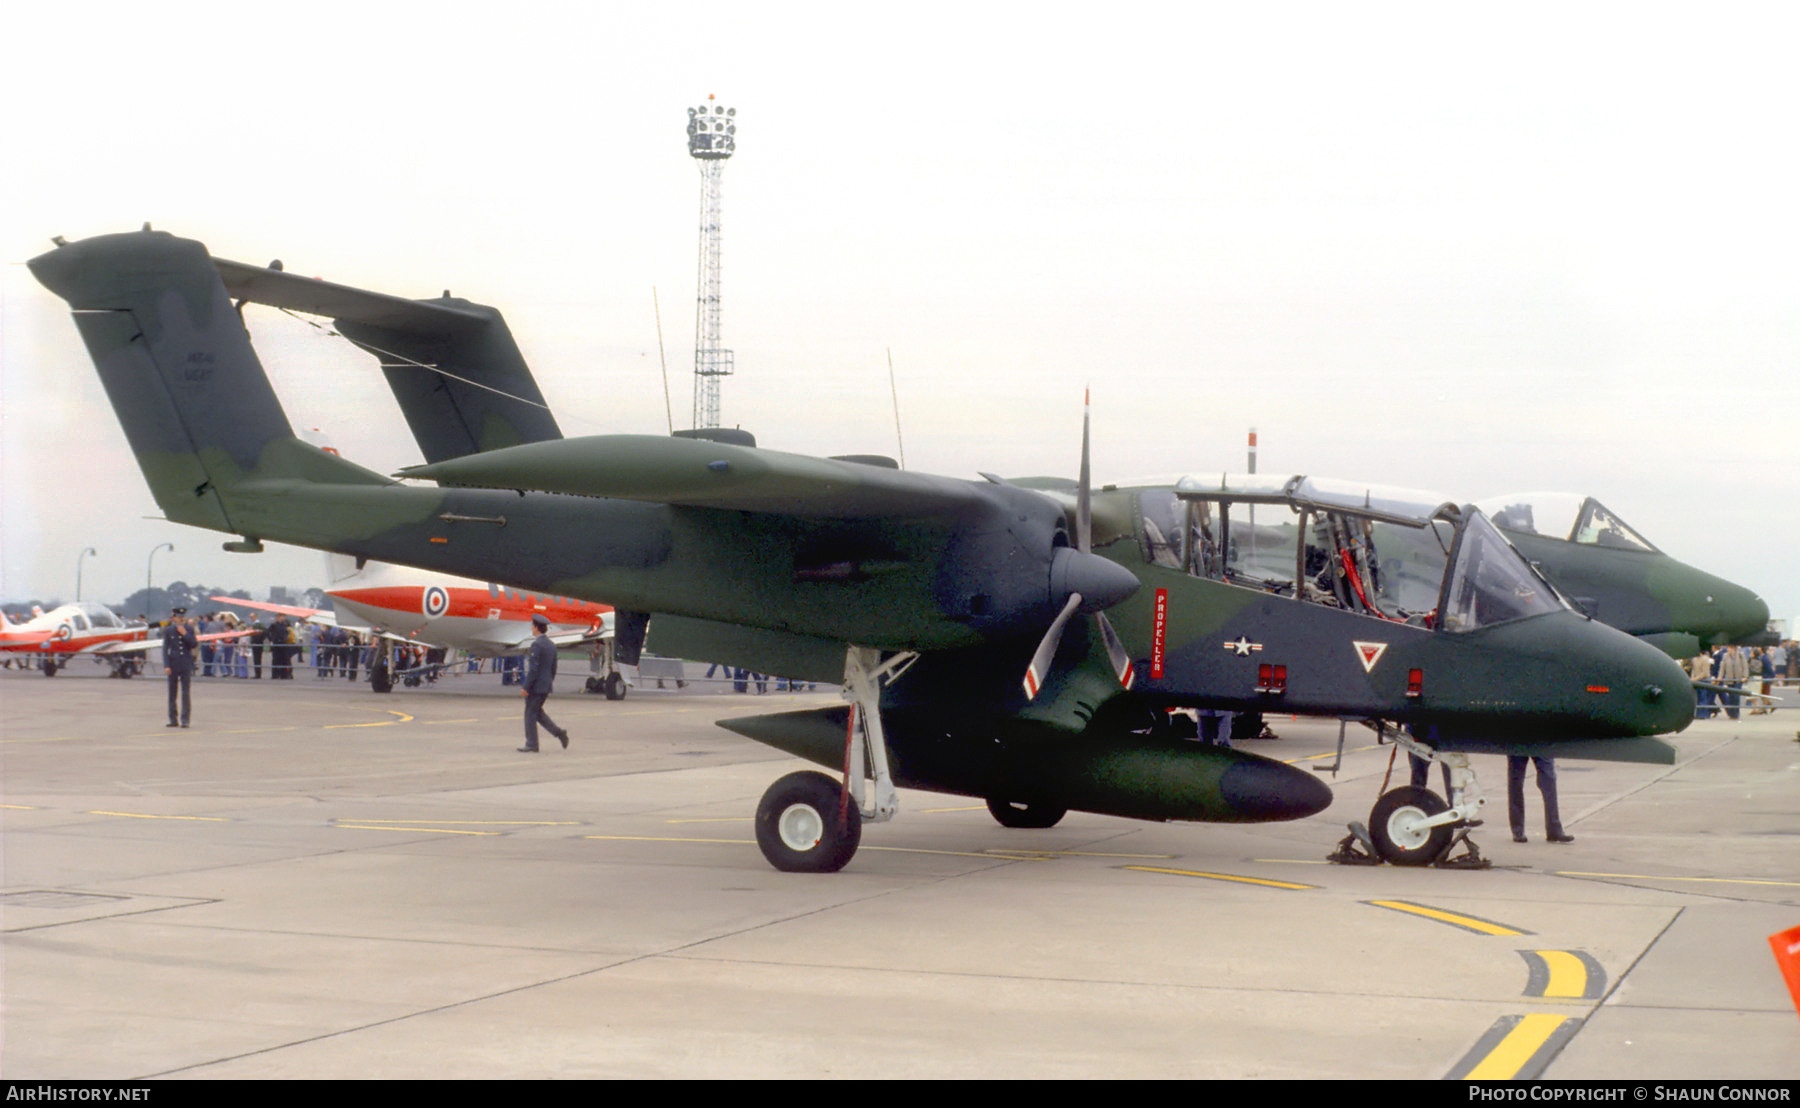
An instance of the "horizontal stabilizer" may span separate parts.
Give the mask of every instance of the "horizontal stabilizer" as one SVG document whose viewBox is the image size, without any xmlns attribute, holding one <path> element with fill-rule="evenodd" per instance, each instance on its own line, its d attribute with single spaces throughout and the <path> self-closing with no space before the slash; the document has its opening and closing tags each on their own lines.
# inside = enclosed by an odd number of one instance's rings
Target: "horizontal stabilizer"
<svg viewBox="0 0 1800 1108">
<path fill-rule="evenodd" d="M 490 320 L 479 306 L 453 300 L 415 300 L 363 290 L 289 272 L 214 258 L 213 262 L 231 298 L 338 320 L 348 320 L 399 331 L 432 335 L 480 330 Z"/>
<path fill-rule="evenodd" d="M 402 470 L 399 477 L 433 479 L 442 485 L 544 491 L 826 519 L 877 519 L 949 514 L 986 505 L 973 483 L 876 466 L 685 438 L 630 435 L 594 436 L 533 443 Z"/>
</svg>

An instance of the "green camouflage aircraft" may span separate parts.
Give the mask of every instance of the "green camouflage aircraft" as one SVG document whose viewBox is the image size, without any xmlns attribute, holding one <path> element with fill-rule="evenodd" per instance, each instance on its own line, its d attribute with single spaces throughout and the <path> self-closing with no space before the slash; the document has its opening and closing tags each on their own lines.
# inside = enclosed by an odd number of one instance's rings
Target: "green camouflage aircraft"
<svg viewBox="0 0 1800 1108">
<path fill-rule="evenodd" d="M 1080 480 L 960 480 L 908 472 L 875 457 L 817 458 L 756 448 L 741 432 L 561 438 L 497 311 L 451 298 L 405 300 L 211 258 L 202 244 L 148 230 L 66 243 L 28 263 L 36 278 L 67 302 L 155 499 L 170 520 L 241 536 L 225 548 L 253 553 L 268 539 L 614 604 L 620 659 L 633 662 L 647 640 L 663 654 L 728 660 L 766 673 L 843 684 L 846 706 L 730 720 L 727 727 L 841 773 L 794 772 L 770 787 L 756 813 L 757 840 L 770 863 L 787 870 L 836 871 L 854 855 L 864 823 L 894 816 L 897 785 L 980 797 L 1007 826 L 1051 826 L 1069 808 L 1143 819 L 1239 822 L 1305 818 L 1330 804 L 1330 789 L 1302 769 L 1184 735 L 1171 709 L 1273 710 L 1404 724 L 1400 745 L 1452 768 L 1452 805 L 1424 789 L 1393 789 L 1376 804 L 1371 831 L 1382 856 L 1407 865 L 1436 861 L 1485 803 L 1467 763 L 1471 751 L 1672 762 L 1673 748 L 1653 735 L 1681 730 L 1693 717 L 1694 695 L 1682 670 L 1659 651 L 1568 608 L 1479 511 L 1363 489 L 1312 488 L 1298 502 L 1335 537 L 1319 556 L 1352 567 L 1356 533 L 1376 523 L 1430 533 L 1446 545 L 1445 565 L 1432 611 L 1379 613 L 1298 587 L 1286 595 L 1233 581 L 1222 558 L 1231 548 L 1229 506 L 1206 520 L 1207 483 L 1090 489 L 1084 428 Z M 338 331 L 377 354 L 428 462 L 391 478 L 314 447 L 294 436 L 231 297 L 337 317 Z"/>
<path fill-rule="evenodd" d="M 1528 493 L 1489 498 L 1478 503 L 1513 544 L 1582 612 L 1654 644 L 1676 659 L 1693 658 L 1700 650 L 1730 643 L 1754 645 L 1773 644 L 1767 603 L 1751 590 L 1685 564 L 1665 554 L 1594 497 L 1554 493 Z"/>
</svg>

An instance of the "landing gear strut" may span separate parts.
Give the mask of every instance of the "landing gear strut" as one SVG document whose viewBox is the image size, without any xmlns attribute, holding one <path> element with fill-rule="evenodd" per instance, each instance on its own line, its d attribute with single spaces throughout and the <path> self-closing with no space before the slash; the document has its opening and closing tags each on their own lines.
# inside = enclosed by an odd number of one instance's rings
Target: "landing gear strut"
<svg viewBox="0 0 1800 1108">
<path fill-rule="evenodd" d="M 890 774 L 879 704 L 881 685 L 897 679 L 918 655 L 905 651 L 882 661 L 879 650 L 852 645 L 846 652 L 843 698 L 851 702 L 846 739 L 844 779 L 841 784 L 815 771 L 796 772 L 780 779 L 766 791 L 758 807 L 756 830 L 758 845 L 771 865 L 786 872 L 835 872 L 848 863 L 858 847 L 863 822 L 886 822 L 897 813 L 897 793 Z"/>
<path fill-rule="evenodd" d="M 1407 785 L 1384 792 L 1373 807 L 1367 829 L 1356 823 L 1331 860 L 1369 865 L 1379 860 L 1402 866 L 1438 866 L 1446 868 L 1486 868 L 1491 865 L 1468 836 L 1486 802 L 1465 753 L 1441 752 L 1420 742 L 1403 729 L 1392 736 L 1397 746 L 1427 762 L 1444 764 L 1449 770 L 1451 802 L 1447 803 L 1428 788 Z M 1358 844 L 1372 849 L 1372 856 L 1355 849 Z M 1451 852 L 1460 845 L 1464 852 L 1453 856 Z"/>
</svg>

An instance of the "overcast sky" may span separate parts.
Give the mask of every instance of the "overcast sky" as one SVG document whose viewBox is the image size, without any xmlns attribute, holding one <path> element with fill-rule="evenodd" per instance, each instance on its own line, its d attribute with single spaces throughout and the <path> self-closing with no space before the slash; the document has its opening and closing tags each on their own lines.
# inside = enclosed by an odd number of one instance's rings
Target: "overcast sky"
<svg viewBox="0 0 1800 1108">
<path fill-rule="evenodd" d="M 892 352 L 908 468 L 957 476 L 1075 472 L 1082 388 L 1093 387 L 1096 480 L 1243 468 L 1246 429 L 1260 430 L 1260 468 L 1435 489 L 1462 501 L 1530 489 L 1594 494 L 1670 554 L 1758 590 L 1790 621 L 1800 614 L 1800 73 L 1794 5 L 1502 4 L 907 5 L 311 3 L 300 8 L 173 2 L 125 19 L 94 9 L 13 11 L 0 52 L 6 158 L 0 452 L 0 599 L 73 594 L 81 549 L 84 597 L 116 600 L 144 584 L 152 547 L 157 578 L 240 587 L 322 584 L 323 559 L 309 552 L 224 555 L 223 536 L 161 521 L 64 308 L 21 265 L 50 241 L 153 226 L 205 242 L 214 254 L 410 297 L 452 292 L 502 309 L 567 434 L 667 431 L 654 290 L 679 426 L 691 407 L 699 177 L 686 151 L 686 110 L 712 94 L 739 111 L 739 150 L 724 169 L 724 338 L 739 372 L 724 384 L 723 417 L 773 448 L 811 453 L 898 452 L 886 357 Z M 348 456 L 387 472 L 420 459 L 372 360 L 292 318 L 252 309 L 251 328 L 295 427 L 318 428 Z"/>
</svg>

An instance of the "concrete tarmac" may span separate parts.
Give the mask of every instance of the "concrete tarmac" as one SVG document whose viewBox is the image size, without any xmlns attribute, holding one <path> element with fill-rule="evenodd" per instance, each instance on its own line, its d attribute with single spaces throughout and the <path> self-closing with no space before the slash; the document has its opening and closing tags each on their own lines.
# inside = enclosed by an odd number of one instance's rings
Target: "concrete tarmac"
<svg viewBox="0 0 1800 1108">
<path fill-rule="evenodd" d="M 488 674 L 382 695 L 301 669 L 291 682 L 195 679 L 193 726 L 166 729 L 162 679 L 113 680 L 81 661 L 59 676 L 0 670 L 0 756 L 4 761 L 4 1020 L 0 1072 L 6 1079 L 818 1077 L 1800 1079 L 1800 1016 L 1779 975 L 1767 937 L 1800 923 L 1800 711 L 1699 722 L 1679 737 L 1675 767 L 1560 761 L 1563 818 L 1575 843 L 1546 844 L 1536 789 L 1527 786 L 1531 842 L 1514 845 L 1506 828 L 1503 760 L 1476 759 L 1490 806 L 1476 840 L 1495 868 L 1477 871 L 1325 865 L 1348 820 L 1367 820 L 1392 751 L 1353 727 L 1330 810 L 1301 822 L 1244 826 L 1145 823 L 1075 813 L 1045 832 L 1003 829 L 972 799 L 903 791 L 900 818 L 865 830 L 861 852 L 836 876 L 775 872 L 754 845 L 750 820 L 763 789 L 800 763 L 714 727 L 718 717 L 831 703 L 835 693 L 733 695 L 699 687 L 636 690 L 621 703 L 575 693 L 580 675 L 566 672 L 548 711 L 575 736 L 571 749 L 519 755 L 521 699 Z M 1338 725 L 1272 717 L 1279 739 L 1242 744 L 1269 757 L 1329 765 Z"/>
</svg>

